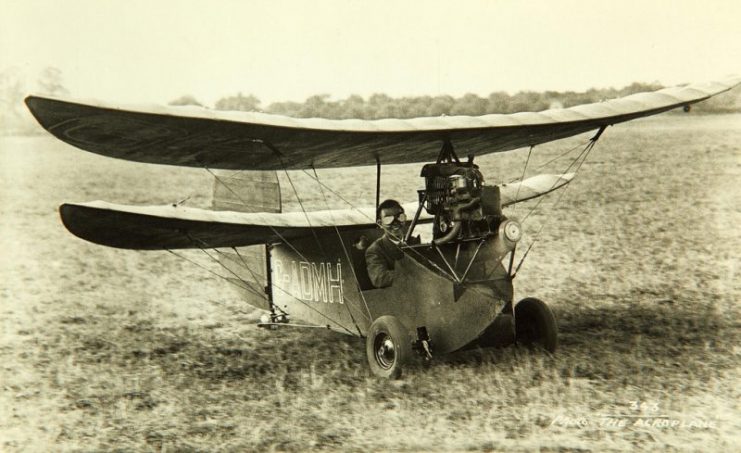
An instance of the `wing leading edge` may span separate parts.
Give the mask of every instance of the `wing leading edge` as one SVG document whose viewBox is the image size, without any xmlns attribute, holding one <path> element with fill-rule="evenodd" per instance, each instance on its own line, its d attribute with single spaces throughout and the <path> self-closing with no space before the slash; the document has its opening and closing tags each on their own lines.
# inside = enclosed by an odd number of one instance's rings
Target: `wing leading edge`
<svg viewBox="0 0 741 453">
<path fill-rule="evenodd" d="M 230 211 L 215 211 L 171 205 L 159 206 L 132 206 L 96 201 L 76 204 L 63 204 L 60 208 L 60 214 L 65 227 L 77 237 L 97 244 L 124 249 L 151 250 L 197 248 L 238 247 L 282 241 L 286 242 L 312 234 L 312 230 L 318 233 L 373 228 L 375 216 L 374 208 L 364 208 L 324 211 L 276 213 L 246 213 Z M 565 185 L 573 179 L 573 174 L 558 175 L 538 175 L 517 183 L 501 185 L 500 189 L 502 206 L 506 206 L 546 194 Z M 417 202 L 404 204 L 405 212 L 416 212 Z M 420 223 L 430 222 L 433 217 L 423 211 L 419 219 Z"/>
<path fill-rule="evenodd" d="M 311 230 L 332 232 L 337 228 L 341 230 L 373 228 L 375 215 L 372 208 L 368 209 L 281 213 L 244 213 L 228 211 L 215 211 L 177 206 L 132 206 L 96 201 L 77 204 L 63 204 L 60 208 L 60 214 L 65 227 L 76 236 L 97 244 L 124 249 L 153 250 L 195 248 L 238 247 L 281 241 L 289 241 L 311 234 Z"/>
<path fill-rule="evenodd" d="M 75 101 L 35 96 L 26 97 L 26 104 L 40 124 L 59 139 L 84 150 L 111 157 L 147 163 L 226 169 L 277 170 L 374 165 L 378 159 L 384 164 L 394 164 L 435 161 L 443 141 L 450 140 L 465 154 L 480 155 L 510 150 L 560 139 L 601 127 L 656 114 L 701 101 L 741 84 L 741 77 L 732 77 L 723 81 L 670 88 L 571 108 L 509 114 L 493 114 L 476 117 L 460 116 L 409 119 L 357 120 L 302 119 L 258 113 L 236 112 L 220 112 L 194 107 L 123 107 L 98 102 L 82 103 Z"/>
</svg>

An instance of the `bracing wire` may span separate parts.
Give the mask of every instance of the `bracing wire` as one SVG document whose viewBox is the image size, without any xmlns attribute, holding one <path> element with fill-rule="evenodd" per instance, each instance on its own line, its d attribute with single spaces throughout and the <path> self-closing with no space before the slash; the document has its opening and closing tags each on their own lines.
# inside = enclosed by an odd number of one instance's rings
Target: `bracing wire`
<svg viewBox="0 0 741 453">
<path fill-rule="evenodd" d="M 207 268 L 199 263 L 181 254 L 179 254 L 170 249 L 164 249 L 169 253 L 179 258 L 189 262 L 194 265 L 208 272 L 213 275 L 230 283 L 236 286 L 241 289 L 244 289 L 251 292 L 259 297 L 263 298 L 267 301 L 267 296 L 259 293 L 253 289 L 249 284 L 246 288 L 236 283 L 228 278 L 223 276 L 212 270 Z"/>
<path fill-rule="evenodd" d="M 315 231 L 311 226 L 308 214 L 304 206 L 300 196 L 282 160 L 279 155 L 280 161 L 286 176 L 291 186 L 301 208 L 307 220 L 308 224 L 316 243 L 320 250 L 321 255 L 328 261 L 328 257 Z M 347 304 L 345 304 L 352 322 L 358 333 L 358 334 L 362 336 L 361 330 L 356 321 L 349 306 L 349 299 Z M 351 268 L 353 268 L 352 261 L 348 259 L 348 263 Z M 353 271 L 353 276 L 354 275 L 354 268 Z M 340 239 L 342 244 L 341 237 Z M 343 247 L 344 249 L 344 242 Z"/>
<path fill-rule="evenodd" d="M 351 335 L 354 335 L 348 328 L 308 304 L 286 290 L 273 283 L 272 285 L 287 295 L 291 297 L 328 320 L 336 324 L 346 331 Z M 284 243 L 305 261 L 309 261 L 293 244 L 277 231 L 277 229 L 271 225 L 268 225 L 272 232 Z M 208 168 L 204 166 L 204 168 L 214 177 L 217 182 L 221 184 L 243 203 L 245 205 L 247 204 L 242 197 L 237 193 L 217 175 Z M 214 261 L 218 263 L 218 259 Z"/>
<path fill-rule="evenodd" d="M 321 316 L 345 330 L 349 335 L 354 335 L 348 328 L 310 305 L 306 302 L 297 297 L 279 285 L 274 283 L 273 286 L 287 295 L 291 297 L 311 310 L 317 313 Z M 197 247 L 212 260 L 234 275 L 247 285 L 248 284 L 235 273 L 229 269 L 215 257 L 209 253 L 203 247 Z M 204 269 L 208 270 L 204 266 L 200 265 L 194 261 L 188 259 L 169 250 L 168 251 L 176 256 L 180 256 L 190 262 Z M 213 274 L 231 283 L 229 279 L 209 270 Z M 226 255 L 217 249 L 212 248 L 217 254 Z M 261 295 L 266 301 L 268 296 Z M 193 241 L 195 246 L 195 240 L 191 238 Z M 239 287 L 242 288 L 242 286 L 234 284 Z M 255 293 L 254 289 L 252 292 Z"/>
<path fill-rule="evenodd" d="M 369 319 L 373 322 L 373 317 L 360 287 L 360 283 L 356 273 L 355 267 L 354 267 L 339 229 L 336 225 L 332 217 L 332 222 L 338 238 L 343 250 L 345 257 L 350 265 L 354 279 L 358 288 L 358 292 L 368 314 Z M 319 186 L 326 208 L 331 212 L 328 200 L 321 184 Z M 319 183 L 319 178 L 316 169 L 312 167 L 315 176 L 315 180 Z"/>
<path fill-rule="evenodd" d="M 561 174 L 565 174 L 569 172 L 574 165 L 577 165 L 575 172 L 576 173 L 585 159 L 586 158 L 596 142 L 597 141 L 590 141 L 579 154 L 568 166 Z M 558 180 L 556 180 L 549 189 L 544 196 L 540 197 L 533 207 L 531 208 L 522 220 L 523 223 L 540 205 L 546 198 L 547 194 L 551 193 L 556 187 Z M 560 198 L 565 191 L 565 187 L 561 192 Z"/>
<path fill-rule="evenodd" d="M 422 259 L 430 266 L 437 270 L 438 273 L 451 281 L 456 282 L 455 278 L 439 266 L 432 260 L 413 248 L 408 248 L 410 252 Z M 321 181 L 316 177 L 304 170 L 306 174 L 317 182 L 321 186 L 336 195 L 344 202 L 370 220 L 375 223 L 375 220 L 371 218 L 364 212 L 343 197 L 336 191 Z M 309 261 L 301 252 L 272 225 L 267 225 L 275 235 L 305 261 Z M 310 221 L 295 187 L 290 177 L 287 172 L 287 168 L 284 164 L 281 156 L 279 152 L 271 147 L 276 153 L 278 157 L 303 211 L 310 225 Z M 290 296 L 327 319 L 335 323 L 352 335 L 348 329 L 304 302 L 284 289 L 274 285 L 278 289 Z M 221 184 L 244 204 L 246 204 L 242 197 L 237 193 L 217 175 L 208 168 L 204 166 L 204 168 L 214 177 L 217 182 Z M 476 289 L 464 284 L 462 285 L 476 292 Z M 315 238 L 318 242 L 316 232 L 312 229 Z M 350 312 L 350 317 L 354 320 Z"/>
<path fill-rule="evenodd" d="M 516 200 L 518 199 L 520 190 L 522 186 L 526 172 L 534 147 L 534 145 L 531 145 L 529 149 L 527 157 L 520 180 L 520 182 L 517 188 L 515 199 Z M 514 208 L 513 206 L 513 211 L 516 210 L 517 205 L 515 204 Z"/>
<path fill-rule="evenodd" d="M 280 163 L 289 182 L 308 224 L 313 236 L 322 256 L 327 260 L 327 256 L 320 241 L 319 240 L 315 230 L 312 226 L 308 213 L 289 174 L 287 169 L 283 162 L 282 158 L 279 157 Z"/>
<path fill-rule="evenodd" d="M 537 170 L 547 167 L 547 166 L 571 153 L 575 150 L 579 148 L 583 147 L 587 145 L 591 142 L 591 139 L 581 142 L 570 148 L 564 152 L 544 163 L 536 167 Z"/>
<path fill-rule="evenodd" d="M 306 169 L 302 171 L 311 178 L 315 180 L 320 186 L 326 189 L 330 192 L 336 196 L 345 203 L 352 209 L 356 211 L 368 219 L 371 223 L 375 223 L 375 219 L 370 216 L 360 208 L 356 206 L 351 202 L 344 198 L 340 193 L 333 189 L 329 186 L 321 181 L 316 177 L 310 174 Z"/>
<path fill-rule="evenodd" d="M 305 261 L 309 260 L 299 251 L 294 247 L 292 243 L 281 234 L 275 227 L 271 225 L 267 225 L 275 235 Z M 247 204 L 242 197 L 237 193 L 227 184 L 218 176 L 209 169 L 204 167 L 213 177 L 236 197 L 245 205 Z"/>
<path fill-rule="evenodd" d="M 555 211 L 556 207 L 559 205 L 563 198 L 569 185 L 566 186 L 560 192 L 550 211 L 540 226 L 529 246 L 518 263 L 512 276 L 514 278 L 530 251 L 538 240 L 541 233 Z M 566 173 L 576 164 L 574 179 L 576 178 L 580 169 L 597 143 L 598 139 L 604 131 L 604 126 L 599 131 L 586 145 L 582 151 L 569 165 L 563 173 Z M 534 211 L 538 207 L 545 197 L 543 195 L 523 219 L 523 223 Z M 555 182 L 549 193 L 554 189 L 557 182 Z M 574 147 L 569 152 L 573 151 Z"/>
<path fill-rule="evenodd" d="M 247 263 L 239 251 L 236 247 L 232 246 L 231 248 L 238 257 L 243 265 L 243 266 L 250 274 L 256 285 L 260 286 L 264 286 L 262 281 L 258 278 L 256 274 Z"/>
<path fill-rule="evenodd" d="M 407 248 L 410 252 L 433 268 L 442 276 L 453 282 L 458 283 L 458 279 L 442 268 L 432 260 L 415 249 L 413 248 Z M 368 215 L 357 207 L 351 202 L 342 197 L 337 191 L 325 183 L 319 180 L 318 175 L 316 177 L 305 170 L 304 171 L 307 175 L 318 183 L 320 187 L 322 187 L 334 194 L 353 209 L 359 212 L 369 219 Z M 477 289 L 461 282 L 461 285 L 477 293 L 482 294 Z M 401 238 L 394 238 L 397 240 L 401 240 Z M 370 219 L 374 222 L 375 222 L 375 219 Z"/>
<path fill-rule="evenodd" d="M 307 175 L 319 183 L 323 187 L 340 198 L 344 202 L 350 206 L 354 210 L 358 212 L 375 224 L 375 219 L 370 217 L 370 216 L 352 203 L 344 198 L 336 191 L 326 184 L 320 181 L 305 170 L 304 171 Z M 452 281 L 456 281 L 456 279 L 446 271 L 440 267 L 433 261 L 419 252 L 412 248 L 408 249 L 409 250 L 421 259 L 434 268 L 442 275 L 446 278 Z M 401 238 L 394 238 L 397 240 L 401 240 Z"/>
</svg>

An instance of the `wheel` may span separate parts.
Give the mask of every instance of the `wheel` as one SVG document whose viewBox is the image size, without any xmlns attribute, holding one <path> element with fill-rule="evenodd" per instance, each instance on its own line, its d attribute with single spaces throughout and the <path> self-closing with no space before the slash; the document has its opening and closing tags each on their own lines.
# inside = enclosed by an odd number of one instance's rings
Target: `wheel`
<svg viewBox="0 0 741 453">
<path fill-rule="evenodd" d="M 556 351 L 558 342 L 557 337 L 557 325 L 555 317 L 547 304 L 540 300 L 535 298 L 526 298 L 518 302 L 515 308 L 515 323 L 516 343 L 528 346 L 539 346 L 552 353 Z"/>
<path fill-rule="evenodd" d="M 408 331 L 396 317 L 387 315 L 380 317 L 373 322 L 369 330 L 366 340 L 366 352 L 371 371 L 377 376 L 385 378 L 397 379 L 401 376 L 403 367 L 411 361 L 412 355 L 412 346 Z"/>
</svg>

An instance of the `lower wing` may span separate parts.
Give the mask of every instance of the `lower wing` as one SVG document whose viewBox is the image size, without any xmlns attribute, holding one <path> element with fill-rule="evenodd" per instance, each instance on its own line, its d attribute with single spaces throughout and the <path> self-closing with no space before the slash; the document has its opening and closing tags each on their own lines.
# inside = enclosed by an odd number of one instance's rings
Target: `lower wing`
<svg viewBox="0 0 741 453">
<path fill-rule="evenodd" d="M 157 206 L 138 206 L 120 205 L 99 201 L 76 204 L 63 204 L 59 209 L 65 227 L 76 236 L 96 244 L 125 249 L 150 250 L 197 248 L 235 247 L 278 242 L 286 242 L 310 235 L 314 230 L 316 233 L 367 229 L 375 226 L 375 208 L 361 208 L 304 212 L 272 213 L 245 213 L 229 211 L 214 211 L 173 205 Z M 506 206 L 547 194 L 571 181 L 573 174 L 558 175 L 539 175 L 520 182 L 500 186 L 501 206 Z M 432 216 L 423 212 L 419 219 L 420 224 L 431 221 Z M 404 204 L 406 212 L 416 212 L 417 203 Z"/>
</svg>

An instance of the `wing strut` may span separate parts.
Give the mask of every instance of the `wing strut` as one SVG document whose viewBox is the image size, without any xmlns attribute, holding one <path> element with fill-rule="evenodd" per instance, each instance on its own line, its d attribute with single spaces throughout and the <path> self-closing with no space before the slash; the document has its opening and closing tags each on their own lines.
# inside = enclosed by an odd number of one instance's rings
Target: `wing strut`
<svg viewBox="0 0 741 453">
<path fill-rule="evenodd" d="M 439 164 L 445 161 L 452 163 L 456 163 L 460 164 L 460 160 L 454 150 L 452 143 L 449 139 L 445 139 L 443 143 L 442 147 L 438 155 L 436 163 Z"/>
<path fill-rule="evenodd" d="M 535 145 L 530 145 L 526 161 L 523 170 L 522 175 L 520 179 L 520 183 L 517 189 L 516 196 L 515 194 L 515 199 L 519 199 L 519 193 L 522 186 L 522 181 L 524 181 L 524 177 L 533 151 Z M 515 204 L 512 211 L 516 210 L 517 204 Z"/>
<path fill-rule="evenodd" d="M 572 161 L 567 168 L 565 173 L 567 173 L 576 163 L 576 167 L 574 171 L 575 177 L 593 149 L 608 125 L 602 125 L 597 132 L 589 141 L 577 158 Z M 531 243 L 515 268 L 515 272 L 511 274 L 511 278 L 515 277 L 527 256 L 537 240 L 551 216 L 562 199 L 568 187 L 565 187 L 560 193 L 554 204 L 551 208 L 550 212 L 535 235 Z M 523 219 L 522 224 L 528 218 L 546 197 L 543 195 Z M 514 257 L 514 250 L 512 251 L 511 261 Z M 512 263 L 510 262 L 510 272 Z"/>
<path fill-rule="evenodd" d="M 376 180 L 376 218 L 378 215 L 378 211 L 380 204 L 380 198 L 381 176 L 381 164 L 380 157 L 376 154 L 376 167 L 377 171 Z"/>
</svg>

